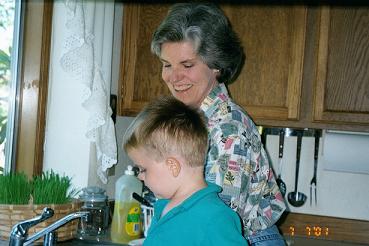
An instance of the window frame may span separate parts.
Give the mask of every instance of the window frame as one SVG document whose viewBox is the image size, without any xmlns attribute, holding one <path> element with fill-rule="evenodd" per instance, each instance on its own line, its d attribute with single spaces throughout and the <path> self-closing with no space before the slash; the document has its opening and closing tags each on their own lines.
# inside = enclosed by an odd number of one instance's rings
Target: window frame
<svg viewBox="0 0 369 246">
<path fill-rule="evenodd" d="M 19 172 L 23 172 L 29 176 L 41 174 L 43 169 L 43 150 L 45 135 L 45 127 L 48 91 L 48 81 L 50 56 L 52 23 L 53 1 L 43 0 L 30 0 L 25 2 L 24 17 L 22 48 L 22 62 L 20 72 L 19 112 L 18 119 L 17 138 L 14 151 L 15 153 L 15 160 L 13 164 L 13 170 Z"/>
<path fill-rule="evenodd" d="M 19 80 L 21 57 L 22 59 L 22 45 L 21 41 L 23 36 L 24 10 L 25 2 L 15 2 L 15 6 L 13 18 L 13 28 L 12 47 L 10 55 L 11 57 L 11 61 L 10 68 L 11 78 L 9 82 L 8 109 L 7 121 L 6 128 L 6 137 L 4 153 L 5 158 L 5 162 L 3 168 L 3 173 L 8 173 L 14 169 L 14 164 L 16 149 L 15 151 L 17 132 L 17 128 L 19 105 L 19 100 L 17 100 L 19 94 L 20 86 Z"/>
</svg>

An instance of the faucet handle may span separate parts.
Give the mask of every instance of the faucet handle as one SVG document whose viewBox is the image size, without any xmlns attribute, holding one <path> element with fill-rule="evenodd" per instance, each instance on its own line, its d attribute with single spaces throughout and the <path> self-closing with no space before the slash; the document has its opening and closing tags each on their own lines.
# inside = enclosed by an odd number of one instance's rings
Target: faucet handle
<svg viewBox="0 0 369 246">
<path fill-rule="evenodd" d="M 29 228 L 53 216 L 55 214 L 54 213 L 53 209 L 46 207 L 43 210 L 42 214 L 34 218 L 20 222 L 13 226 L 11 233 L 11 239 L 14 235 L 14 237 L 26 237 L 28 233 Z"/>
</svg>

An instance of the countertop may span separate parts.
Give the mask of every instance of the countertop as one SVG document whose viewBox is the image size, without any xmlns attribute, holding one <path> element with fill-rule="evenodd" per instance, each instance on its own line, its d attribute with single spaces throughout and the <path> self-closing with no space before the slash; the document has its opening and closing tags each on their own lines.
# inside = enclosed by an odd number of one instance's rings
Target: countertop
<svg viewBox="0 0 369 246">
<path fill-rule="evenodd" d="M 287 246 L 312 246 L 310 245 L 319 246 L 368 246 L 369 244 L 365 244 L 353 243 L 336 241 L 320 239 L 313 238 L 299 237 L 295 236 L 297 237 L 285 237 L 286 243 Z"/>
<path fill-rule="evenodd" d="M 312 246 L 310 245 L 319 246 L 368 246 L 369 244 L 362 244 L 352 243 L 342 242 L 327 240 L 316 239 L 312 238 L 298 237 L 286 237 L 286 245 L 289 246 Z M 107 245 L 118 245 L 118 244 L 112 244 L 114 243 L 99 241 L 101 242 L 88 240 L 83 241 L 76 239 L 72 239 L 74 240 L 70 240 L 63 242 L 57 243 L 57 245 L 72 246 L 94 245 L 104 246 Z M 6 241 L 1 241 L 0 239 L 0 246 L 8 246 L 8 242 Z M 119 245 L 124 246 L 124 244 L 120 244 Z"/>
<path fill-rule="evenodd" d="M 108 241 L 104 241 L 100 240 L 101 241 L 91 240 L 86 240 L 72 239 L 62 242 L 58 242 L 57 245 L 70 246 L 75 246 L 94 245 L 105 246 L 105 245 L 109 246 L 113 245 L 128 246 L 128 244 L 116 244 Z M 0 240 L 0 246 L 8 246 L 10 242 L 6 241 Z M 39 245 L 41 244 L 36 244 Z"/>
<path fill-rule="evenodd" d="M 105 234 L 97 236 L 86 236 L 82 239 L 77 238 L 61 242 L 58 242 L 57 245 L 71 246 L 73 245 L 77 246 L 90 245 L 97 245 L 101 246 L 110 245 L 118 245 L 122 246 L 126 245 L 128 246 L 128 244 L 117 244 L 112 242 L 110 236 L 110 227 Z M 0 240 L 0 246 L 8 246 L 10 241 L 6 241 Z M 35 244 L 38 245 L 42 245 L 40 244 Z"/>
</svg>

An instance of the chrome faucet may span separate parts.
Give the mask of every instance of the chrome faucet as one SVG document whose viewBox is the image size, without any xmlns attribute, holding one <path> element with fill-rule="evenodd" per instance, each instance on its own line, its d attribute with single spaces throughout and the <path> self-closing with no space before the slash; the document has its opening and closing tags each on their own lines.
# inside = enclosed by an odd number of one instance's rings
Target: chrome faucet
<svg viewBox="0 0 369 246">
<path fill-rule="evenodd" d="M 69 222 L 75 219 L 79 218 L 87 220 L 89 212 L 83 211 L 72 213 L 58 220 L 52 224 L 38 232 L 33 234 L 32 236 L 28 237 L 28 232 L 29 228 L 53 216 L 54 212 L 51 208 L 46 207 L 41 215 L 36 217 L 19 223 L 13 226 L 12 230 L 10 235 L 9 246 L 23 246 L 29 245 L 40 238 L 44 236 L 44 241 L 43 246 L 50 246 L 55 245 L 56 238 L 55 237 L 55 230 Z"/>
</svg>

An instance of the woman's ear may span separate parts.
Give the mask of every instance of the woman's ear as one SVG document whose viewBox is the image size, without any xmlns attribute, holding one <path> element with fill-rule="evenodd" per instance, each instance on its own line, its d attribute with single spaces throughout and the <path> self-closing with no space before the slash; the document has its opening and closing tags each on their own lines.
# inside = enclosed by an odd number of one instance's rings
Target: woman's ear
<svg viewBox="0 0 369 246">
<path fill-rule="evenodd" d="M 216 77 L 220 75 L 220 70 L 218 69 L 212 69 L 212 70 Z"/>
<path fill-rule="evenodd" d="M 166 160 L 166 164 L 171 173 L 172 173 L 173 177 L 177 177 L 179 174 L 181 170 L 181 165 L 180 163 L 176 158 L 172 157 L 168 157 Z"/>
</svg>

